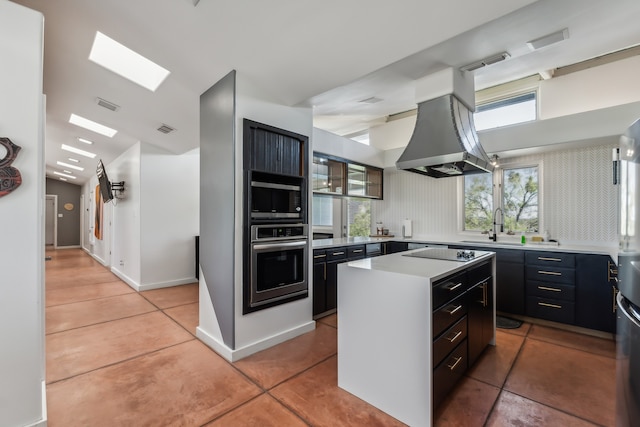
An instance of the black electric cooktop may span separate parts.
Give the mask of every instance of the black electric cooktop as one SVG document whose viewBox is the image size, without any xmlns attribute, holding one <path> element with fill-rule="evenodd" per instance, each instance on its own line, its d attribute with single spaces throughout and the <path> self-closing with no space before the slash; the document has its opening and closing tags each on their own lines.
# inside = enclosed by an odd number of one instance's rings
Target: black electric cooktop
<svg viewBox="0 0 640 427">
<path fill-rule="evenodd" d="M 466 262 L 475 258 L 475 252 L 472 250 L 465 250 L 441 248 L 429 248 L 422 250 L 409 253 L 403 254 L 403 256 L 422 258 Z"/>
</svg>

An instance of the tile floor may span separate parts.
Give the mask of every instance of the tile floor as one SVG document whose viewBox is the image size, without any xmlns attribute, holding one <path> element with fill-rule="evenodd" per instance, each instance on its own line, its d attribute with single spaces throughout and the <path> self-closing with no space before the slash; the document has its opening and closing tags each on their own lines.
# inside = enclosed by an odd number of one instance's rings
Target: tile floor
<svg viewBox="0 0 640 427">
<path fill-rule="evenodd" d="M 316 330 L 232 364 L 222 358 L 194 337 L 198 321 L 198 286 L 194 284 L 137 293 L 81 250 L 46 251 L 52 259 L 46 263 L 46 373 L 49 426 L 386 426 L 399 426 L 403 424 L 337 387 L 337 319 L 335 315 L 319 320 Z M 497 330 L 497 346 L 488 348 L 437 412 L 435 426 L 613 426 L 615 409 L 615 344 L 610 341 L 537 325 L 524 324 L 519 330 Z"/>
</svg>

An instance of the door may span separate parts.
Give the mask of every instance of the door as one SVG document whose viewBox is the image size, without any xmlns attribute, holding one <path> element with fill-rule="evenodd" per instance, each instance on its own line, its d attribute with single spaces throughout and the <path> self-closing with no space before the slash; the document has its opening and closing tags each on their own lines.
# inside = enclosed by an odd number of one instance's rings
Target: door
<svg viewBox="0 0 640 427">
<path fill-rule="evenodd" d="M 56 213 L 57 209 L 57 196 L 53 195 L 46 195 L 45 214 L 45 245 L 56 248 L 57 232 L 57 217 Z"/>
</svg>

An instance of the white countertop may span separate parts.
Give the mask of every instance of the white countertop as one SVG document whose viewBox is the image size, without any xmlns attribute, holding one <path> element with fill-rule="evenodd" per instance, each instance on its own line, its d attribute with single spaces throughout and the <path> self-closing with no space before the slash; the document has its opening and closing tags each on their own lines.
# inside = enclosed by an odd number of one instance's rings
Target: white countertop
<svg viewBox="0 0 640 427">
<path fill-rule="evenodd" d="M 495 253 L 484 251 L 475 251 L 476 258 L 468 261 L 455 261 L 413 257 L 405 255 L 413 252 L 425 250 L 429 250 L 429 248 L 421 248 L 413 250 L 397 253 L 381 257 L 376 257 L 353 261 L 346 263 L 348 267 L 377 271 L 381 271 L 425 278 L 429 278 L 434 281 L 461 270 L 474 266 L 495 256 Z"/>
<path fill-rule="evenodd" d="M 426 236 L 406 238 L 400 237 L 356 237 L 312 240 L 312 249 L 321 249 L 362 244 L 388 242 L 390 241 L 425 244 L 458 245 L 466 245 L 472 247 L 482 247 L 489 251 L 493 248 L 523 250 L 534 250 L 609 255 L 613 260 L 617 262 L 617 258 L 618 248 L 612 244 L 607 245 L 581 244 L 562 244 L 557 245 L 552 242 L 528 242 L 524 245 L 517 242 L 515 237 L 499 237 L 497 242 L 490 241 L 486 235 L 468 236 Z"/>
</svg>

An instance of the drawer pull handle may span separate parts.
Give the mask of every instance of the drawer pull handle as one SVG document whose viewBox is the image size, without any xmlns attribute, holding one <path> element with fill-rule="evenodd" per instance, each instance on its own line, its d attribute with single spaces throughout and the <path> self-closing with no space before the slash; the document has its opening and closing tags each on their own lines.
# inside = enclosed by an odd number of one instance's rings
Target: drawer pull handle
<svg viewBox="0 0 640 427">
<path fill-rule="evenodd" d="M 458 305 L 458 306 L 450 310 L 446 310 L 444 311 L 450 315 L 452 315 L 454 314 L 461 309 L 462 309 L 463 306 L 462 305 Z"/>
<path fill-rule="evenodd" d="M 353 250 L 353 253 L 360 253 L 364 251 L 361 249 L 356 249 L 358 250 Z"/>
<path fill-rule="evenodd" d="M 538 286 L 538 289 L 548 291 L 558 292 L 562 292 L 562 289 L 555 288 L 543 286 Z"/>
<path fill-rule="evenodd" d="M 545 261 L 549 261 L 560 262 L 563 260 L 560 258 L 542 257 L 538 257 L 538 260 Z"/>
<path fill-rule="evenodd" d="M 558 276 L 562 276 L 562 273 L 560 272 L 556 272 L 548 271 L 538 270 L 538 274 L 549 275 Z"/>
<path fill-rule="evenodd" d="M 455 284 L 452 283 L 446 286 L 446 289 L 449 289 L 447 290 L 452 291 L 462 286 L 462 282 Z"/>
<path fill-rule="evenodd" d="M 335 252 L 331 255 L 335 256 L 339 255 L 343 255 L 346 253 L 342 251 L 343 252 Z"/>
<path fill-rule="evenodd" d="M 542 302 L 538 302 L 538 305 L 542 306 L 547 307 L 558 309 L 562 309 L 562 307 L 561 305 L 546 303 Z"/>
<path fill-rule="evenodd" d="M 446 337 L 447 340 L 451 343 L 452 343 L 458 339 L 462 334 L 462 331 L 457 331 L 453 337 Z"/>
<path fill-rule="evenodd" d="M 459 363 L 460 363 L 463 358 L 461 355 L 460 357 L 454 358 L 455 360 L 456 361 L 452 364 L 448 364 L 447 366 L 452 372 L 456 367 Z"/>
<path fill-rule="evenodd" d="M 319 255 L 314 255 L 314 259 L 325 258 L 326 256 L 326 254 L 323 254 Z"/>
</svg>

